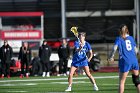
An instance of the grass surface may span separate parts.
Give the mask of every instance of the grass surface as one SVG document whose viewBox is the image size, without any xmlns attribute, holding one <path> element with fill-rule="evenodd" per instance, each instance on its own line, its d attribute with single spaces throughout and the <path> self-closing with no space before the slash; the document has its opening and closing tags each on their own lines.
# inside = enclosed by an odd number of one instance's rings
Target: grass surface
<svg viewBox="0 0 140 93">
<path fill-rule="evenodd" d="M 94 78 L 95 77 L 97 84 L 99 88 L 99 91 L 93 91 L 93 89 L 92 85 L 89 80 L 86 76 L 82 76 L 74 77 L 73 80 L 74 81 L 73 84 L 72 92 L 64 92 L 64 91 L 67 87 L 67 77 L 62 76 L 60 77 L 53 76 L 49 78 L 45 77 L 46 78 L 40 77 L 31 77 L 27 79 L 25 78 L 21 79 L 17 77 L 13 77 L 9 79 L 5 78 L 4 79 L 0 79 L 0 93 L 117 93 L 118 85 L 118 74 L 116 73 L 93 73 Z M 129 77 L 128 77 L 126 82 L 125 89 L 125 93 L 136 93 L 136 89 L 132 82 L 131 76 Z"/>
</svg>

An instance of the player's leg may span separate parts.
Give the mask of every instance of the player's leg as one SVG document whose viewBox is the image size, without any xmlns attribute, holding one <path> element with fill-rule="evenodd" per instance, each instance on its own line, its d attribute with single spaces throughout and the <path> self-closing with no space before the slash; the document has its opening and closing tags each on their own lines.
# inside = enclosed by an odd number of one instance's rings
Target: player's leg
<svg viewBox="0 0 140 93">
<path fill-rule="evenodd" d="M 120 72 L 119 75 L 119 88 L 118 93 L 124 93 L 124 85 L 126 80 L 127 74 L 128 76 L 129 71 L 127 72 L 123 72 L 125 73 Z"/>
<path fill-rule="evenodd" d="M 138 92 L 139 93 L 140 93 L 140 85 L 139 74 L 139 70 L 132 70 L 132 78 L 133 82 L 137 88 Z"/>
<path fill-rule="evenodd" d="M 72 66 L 70 70 L 70 73 L 68 79 L 68 84 L 69 82 L 68 88 L 64 91 L 71 91 L 72 84 L 72 80 L 73 76 L 74 73 L 77 68 L 73 66 Z"/>
<path fill-rule="evenodd" d="M 91 82 L 94 86 L 94 90 L 98 91 L 99 90 L 97 86 L 94 78 L 91 74 L 89 70 L 89 66 L 85 66 L 83 67 L 86 74 L 90 80 Z"/>
</svg>

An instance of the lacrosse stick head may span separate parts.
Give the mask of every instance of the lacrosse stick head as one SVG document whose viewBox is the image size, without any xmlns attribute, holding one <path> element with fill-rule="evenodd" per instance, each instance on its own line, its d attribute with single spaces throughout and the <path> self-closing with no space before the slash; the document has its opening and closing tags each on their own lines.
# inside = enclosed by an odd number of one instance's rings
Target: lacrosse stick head
<svg viewBox="0 0 140 93">
<path fill-rule="evenodd" d="M 70 31 L 77 37 L 78 37 L 78 30 L 77 32 L 78 27 L 71 27 Z"/>
</svg>

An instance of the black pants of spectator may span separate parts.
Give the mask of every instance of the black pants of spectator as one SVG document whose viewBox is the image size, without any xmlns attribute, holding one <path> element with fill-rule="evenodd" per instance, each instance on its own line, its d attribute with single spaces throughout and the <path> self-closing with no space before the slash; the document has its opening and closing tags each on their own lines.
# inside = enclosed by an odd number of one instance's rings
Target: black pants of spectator
<svg viewBox="0 0 140 93">
<path fill-rule="evenodd" d="M 45 62 L 47 63 L 43 62 L 42 63 L 42 68 L 43 72 L 50 72 L 50 67 L 51 69 L 50 65 L 50 62 Z"/>
<path fill-rule="evenodd" d="M 24 66 L 26 66 L 26 71 L 25 72 L 28 73 L 29 73 L 29 62 L 25 61 L 23 62 L 21 62 L 21 74 L 24 74 L 24 70 Z"/>
<path fill-rule="evenodd" d="M 1 65 L 2 69 L 1 67 L 2 73 L 0 74 L 9 75 L 10 75 L 10 62 L 5 63 L 7 62 L 1 62 Z"/>
<path fill-rule="evenodd" d="M 35 75 L 36 74 L 41 75 L 42 73 L 42 64 L 39 62 L 34 62 L 32 65 L 32 74 Z"/>
<path fill-rule="evenodd" d="M 67 66 L 68 60 L 65 58 L 60 58 L 59 63 L 59 74 L 66 73 L 67 71 Z"/>
</svg>

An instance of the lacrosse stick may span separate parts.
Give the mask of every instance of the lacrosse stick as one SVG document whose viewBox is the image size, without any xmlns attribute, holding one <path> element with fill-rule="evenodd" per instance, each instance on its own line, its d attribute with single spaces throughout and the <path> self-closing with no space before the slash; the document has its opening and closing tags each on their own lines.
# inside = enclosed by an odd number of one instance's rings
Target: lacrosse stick
<svg viewBox="0 0 140 93">
<path fill-rule="evenodd" d="M 77 29 L 79 28 L 77 27 L 71 27 L 71 30 L 70 31 L 75 35 L 78 40 L 79 44 L 80 42 L 78 35 L 79 35 Z"/>
<path fill-rule="evenodd" d="M 71 27 L 71 31 L 75 36 L 78 40 L 79 43 L 81 43 L 79 38 L 78 35 L 79 35 L 78 30 L 77 32 L 78 27 Z M 82 48 L 83 50 L 83 47 Z"/>
</svg>

